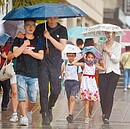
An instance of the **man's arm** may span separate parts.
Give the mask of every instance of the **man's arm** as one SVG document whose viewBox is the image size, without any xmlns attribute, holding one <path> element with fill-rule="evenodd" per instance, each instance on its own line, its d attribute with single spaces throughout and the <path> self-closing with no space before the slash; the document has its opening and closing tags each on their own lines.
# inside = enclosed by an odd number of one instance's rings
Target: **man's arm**
<svg viewBox="0 0 130 129">
<path fill-rule="evenodd" d="M 44 32 L 44 37 L 50 40 L 50 41 L 58 50 L 63 51 L 66 45 L 66 41 L 68 40 L 64 39 L 60 39 L 60 42 L 59 42 L 53 38 L 47 30 L 45 31 Z"/>
<path fill-rule="evenodd" d="M 44 56 L 44 51 L 43 50 L 39 50 L 37 54 L 37 52 L 33 52 L 32 50 L 26 49 L 23 51 L 23 54 L 27 54 L 31 56 L 36 59 L 42 60 Z"/>
<path fill-rule="evenodd" d="M 30 41 L 29 40 L 25 40 L 24 42 L 20 47 L 16 46 L 13 47 L 13 52 L 15 57 L 17 57 L 22 54 L 25 49 L 29 44 L 30 46 Z"/>
</svg>

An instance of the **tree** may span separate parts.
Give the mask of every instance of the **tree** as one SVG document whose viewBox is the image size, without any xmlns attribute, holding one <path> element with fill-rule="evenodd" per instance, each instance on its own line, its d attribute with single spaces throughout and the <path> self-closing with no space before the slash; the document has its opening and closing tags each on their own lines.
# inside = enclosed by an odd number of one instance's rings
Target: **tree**
<svg viewBox="0 0 130 129">
<path fill-rule="evenodd" d="M 49 3 L 58 3 L 58 0 L 13 0 L 13 8 L 24 7 L 25 6 L 37 4 L 44 2 Z"/>
</svg>

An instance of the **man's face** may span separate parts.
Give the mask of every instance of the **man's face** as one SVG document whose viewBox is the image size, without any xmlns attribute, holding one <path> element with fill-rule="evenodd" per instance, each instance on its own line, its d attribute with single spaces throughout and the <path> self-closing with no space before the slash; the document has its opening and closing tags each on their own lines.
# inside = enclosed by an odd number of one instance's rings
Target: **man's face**
<svg viewBox="0 0 130 129">
<path fill-rule="evenodd" d="M 32 34 L 33 34 L 36 28 L 35 22 L 33 21 L 27 21 L 24 25 L 25 33 Z"/>
<path fill-rule="evenodd" d="M 47 19 L 49 27 L 53 27 L 52 28 L 57 26 L 58 18 L 56 17 L 50 17 Z"/>
</svg>

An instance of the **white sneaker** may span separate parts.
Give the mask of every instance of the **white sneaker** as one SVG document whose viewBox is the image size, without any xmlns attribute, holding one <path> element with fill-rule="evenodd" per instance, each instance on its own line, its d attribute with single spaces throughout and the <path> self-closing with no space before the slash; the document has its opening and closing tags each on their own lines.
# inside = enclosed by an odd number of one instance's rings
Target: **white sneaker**
<svg viewBox="0 0 130 129">
<path fill-rule="evenodd" d="M 127 90 L 126 86 L 124 89 L 124 92 L 128 91 Z"/>
<path fill-rule="evenodd" d="M 89 117 L 86 117 L 85 120 L 85 124 L 89 124 Z"/>
<path fill-rule="evenodd" d="M 22 117 L 21 115 L 20 122 L 20 126 L 28 126 L 28 120 L 27 116 Z"/>
<path fill-rule="evenodd" d="M 27 117 L 30 125 L 32 122 L 32 111 L 30 112 L 27 111 Z"/>
<path fill-rule="evenodd" d="M 128 89 L 130 89 L 130 85 L 128 85 Z"/>
<path fill-rule="evenodd" d="M 18 120 L 18 118 L 17 113 L 13 113 L 11 116 L 11 117 L 9 121 L 12 122 L 17 122 Z"/>
</svg>

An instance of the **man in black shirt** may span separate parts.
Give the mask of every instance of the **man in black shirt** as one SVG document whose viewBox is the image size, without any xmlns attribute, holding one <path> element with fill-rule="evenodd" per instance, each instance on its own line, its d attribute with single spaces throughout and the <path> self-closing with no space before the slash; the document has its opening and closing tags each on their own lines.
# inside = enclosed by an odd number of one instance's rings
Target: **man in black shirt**
<svg viewBox="0 0 130 129">
<path fill-rule="evenodd" d="M 48 44 L 49 52 L 49 54 L 45 54 L 44 58 L 39 64 L 39 78 L 40 96 L 40 102 L 41 108 L 40 112 L 42 115 L 42 116 L 43 122 L 42 120 L 43 125 L 45 125 L 50 124 L 50 123 L 52 120 L 52 108 L 57 100 L 60 92 L 61 92 L 61 82 L 60 78 L 61 74 L 61 66 L 62 62 L 61 55 L 61 51 L 64 50 L 68 37 L 66 28 L 58 23 L 58 18 L 54 17 L 52 17 L 47 19 L 46 27 L 45 29 L 45 24 L 40 24 L 36 27 L 35 36 L 37 36 L 43 39 L 43 43 Z M 48 99 L 48 96 L 49 91 L 48 89 L 48 85 L 50 81 L 50 95 Z"/>
<path fill-rule="evenodd" d="M 38 60 L 42 60 L 44 55 L 42 44 L 40 40 L 40 39 L 34 37 L 33 33 L 34 33 L 36 27 L 35 25 L 35 21 L 31 19 L 27 19 L 29 20 L 25 20 L 24 25 L 25 32 L 24 39 L 18 38 L 17 37 L 14 39 L 14 43 L 13 52 L 15 57 L 17 57 L 16 73 L 17 81 L 18 95 L 18 99 L 19 103 L 20 111 L 22 115 L 20 119 L 20 125 L 24 125 L 27 126 L 29 122 L 30 124 L 32 120 L 32 110 L 36 103 L 38 98 L 38 88 L 39 90 L 38 83 Z M 27 115 L 26 112 L 26 101 L 28 97 L 28 106 Z"/>
</svg>

